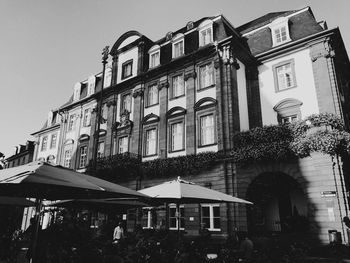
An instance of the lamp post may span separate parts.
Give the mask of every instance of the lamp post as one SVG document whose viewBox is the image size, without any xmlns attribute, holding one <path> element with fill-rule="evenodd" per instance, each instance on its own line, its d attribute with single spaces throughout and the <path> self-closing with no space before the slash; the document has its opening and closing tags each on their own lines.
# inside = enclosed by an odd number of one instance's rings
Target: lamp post
<svg viewBox="0 0 350 263">
<path fill-rule="evenodd" d="M 102 110 L 103 98 L 104 78 L 105 76 L 105 69 L 107 62 L 109 51 L 109 46 L 107 46 L 103 49 L 102 54 L 102 61 L 103 67 L 101 84 L 101 88 L 99 100 L 97 102 L 96 120 L 95 125 L 94 139 L 93 148 L 93 154 L 92 159 L 93 165 L 92 167 L 94 172 L 96 172 L 97 166 L 98 148 L 99 138 L 101 119 Z"/>
</svg>

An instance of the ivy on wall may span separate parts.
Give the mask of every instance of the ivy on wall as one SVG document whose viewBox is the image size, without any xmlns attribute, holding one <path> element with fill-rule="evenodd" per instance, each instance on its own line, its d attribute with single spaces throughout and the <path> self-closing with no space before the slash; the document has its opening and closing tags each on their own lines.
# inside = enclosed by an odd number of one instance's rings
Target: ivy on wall
<svg viewBox="0 0 350 263">
<path fill-rule="evenodd" d="M 342 155 L 350 152 L 350 134 L 345 131 L 343 122 L 339 117 L 333 114 L 323 113 L 322 114 L 312 115 L 304 120 L 292 124 L 274 125 L 259 127 L 246 131 L 236 133 L 232 139 L 234 147 L 228 155 L 221 152 L 207 152 L 171 158 L 157 159 L 150 161 L 142 162 L 139 156 L 131 154 L 120 154 L 109 157 L 99 159 L 97 167 L 96 176 L 112 181 L 119 181 L 125 179 L 136 178 L 140 176 L 149 178 L 158 177 L 171 177 L 191 175 L 196 174 L 209 169 L 222 160 L 231 160 L 238 165 L 245 165 L 258 162 L 289 160 L 295 158 L 301 158 L 309 156 L 313 152 L 320 152 L 333 156 L 337 154 Z M 91 168 L 87 171 L 92 173 Z"/>
</svg>

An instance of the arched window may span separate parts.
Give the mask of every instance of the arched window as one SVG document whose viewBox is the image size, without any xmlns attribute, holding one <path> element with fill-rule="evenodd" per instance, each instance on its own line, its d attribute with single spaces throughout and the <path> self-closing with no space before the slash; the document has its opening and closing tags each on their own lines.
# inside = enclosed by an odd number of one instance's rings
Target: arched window
<svg viewBox="0 0 350 263">
<path fill-rule="evenodd" d="M 300 101 L 296 99 L 290 98 L 288 98 L 281 101 L 275 105 L 273 109 L 276 111 L 277 115 L 277 119 L 280 124 L 289 123 L 291 123 L 297 121 L 301 119 L 301 113 L 300 108 L 303 103 Z"/>
</svg>

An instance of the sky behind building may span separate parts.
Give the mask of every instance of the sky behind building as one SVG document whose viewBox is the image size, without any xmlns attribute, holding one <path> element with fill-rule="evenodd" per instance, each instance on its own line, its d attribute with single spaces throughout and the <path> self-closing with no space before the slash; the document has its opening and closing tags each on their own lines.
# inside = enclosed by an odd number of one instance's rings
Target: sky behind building
<svg viewBox="0 0 350 263">
<path fill-rule="evenodd" d="M 57 108 L 68 100 L 72 93 L 75 83 L 86 79 L 102 70 L 101 57 L 102 50 L 106 45 L 113 46 L 114 42 L 124 33 L 130 30 L 136 30 L 153 40 L 161 39 L 169 31 L 176 31 L 190 21 L 195 21 L 203 17 L 222 14 L 236 27 L 271 12 L 295 10 L 310 6 L 318 22 L 326 19 L 329 28 L 339 27 L 348 53 L 350 49 L 350 21 L 347 17 L 350 6 L 350 0 L 336 0 L 332 2 L 325 0 L 295 0 L 291 1 L 271 0 L 175 0 L 151 0 L 147 1 L 137 0 L 120 1 L 114 0 L 29 0 L 0 0 L 0 74 L 1 78 L 0 95 L 1 124 L 0 151 L 8 157 L 14 153 L 15 146 L 21 144 L 32 138 L 30 134 L 40 129 L 46 120 L 49 110 Z"/>
</svg>

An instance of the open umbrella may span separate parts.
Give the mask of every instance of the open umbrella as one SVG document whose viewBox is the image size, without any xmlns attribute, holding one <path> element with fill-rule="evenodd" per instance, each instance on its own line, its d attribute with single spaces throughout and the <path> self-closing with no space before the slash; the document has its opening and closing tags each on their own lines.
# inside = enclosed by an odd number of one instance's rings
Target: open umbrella
<svg viewBox="0 0 350 263">
<path fill-rule="evenodd" d="M 107 181 L 83 174 L 74 171 L 60 166 L 56 166 L 43 162 L 33 162 L 28 164 L 8 169 L 0 170 L 0 195 L 19 197 L 24 197 L 37 198 L 36 205 L 37 211 L 41 211 L 42 203 L 42 199 L 53 200 L 76 198 L 96 198 L 119 197 L 126 197 L 141 198 L 146 196 L 135 191 Z M 36 261 L 35 255 L 36 249 L 37 235 L 39 227 L 39 223 L 37 221 L 33 242 L 33 261 Z"/>
<path fill-rule="evenodd" d="M 175 203 L 177 207 L 177 211 L 179 211 L 180 204 L 201 203 L 219 203 L 226 202 L 248 204 L 252 204 L 251 202 L 210 189 L 197 185 L 194 183 L 183 180 L 179 176 L 176 180 L 167 182 L 151 187 L 140 190 L 138 191 L 153 198 L 161 200 L 168 203 L 170 202 Z M 177 219 L 178 233 L 180 232 L 179 215 L 178 213 Z"/>
<path fill-rule="evenodd" d="M 146 196 L 131 189 L 91 176 L 79 173 L 69 169 L 60 166 L 56 166 L 43 162 L 34 162 L 32 163 L 8 169 L 0 170 L 0 194 L 8 196 L 37 198 L 42 199 L 53 200 L 77 198 L 91 198 L 128 197 L 141 198 Z"/>
</svg>

